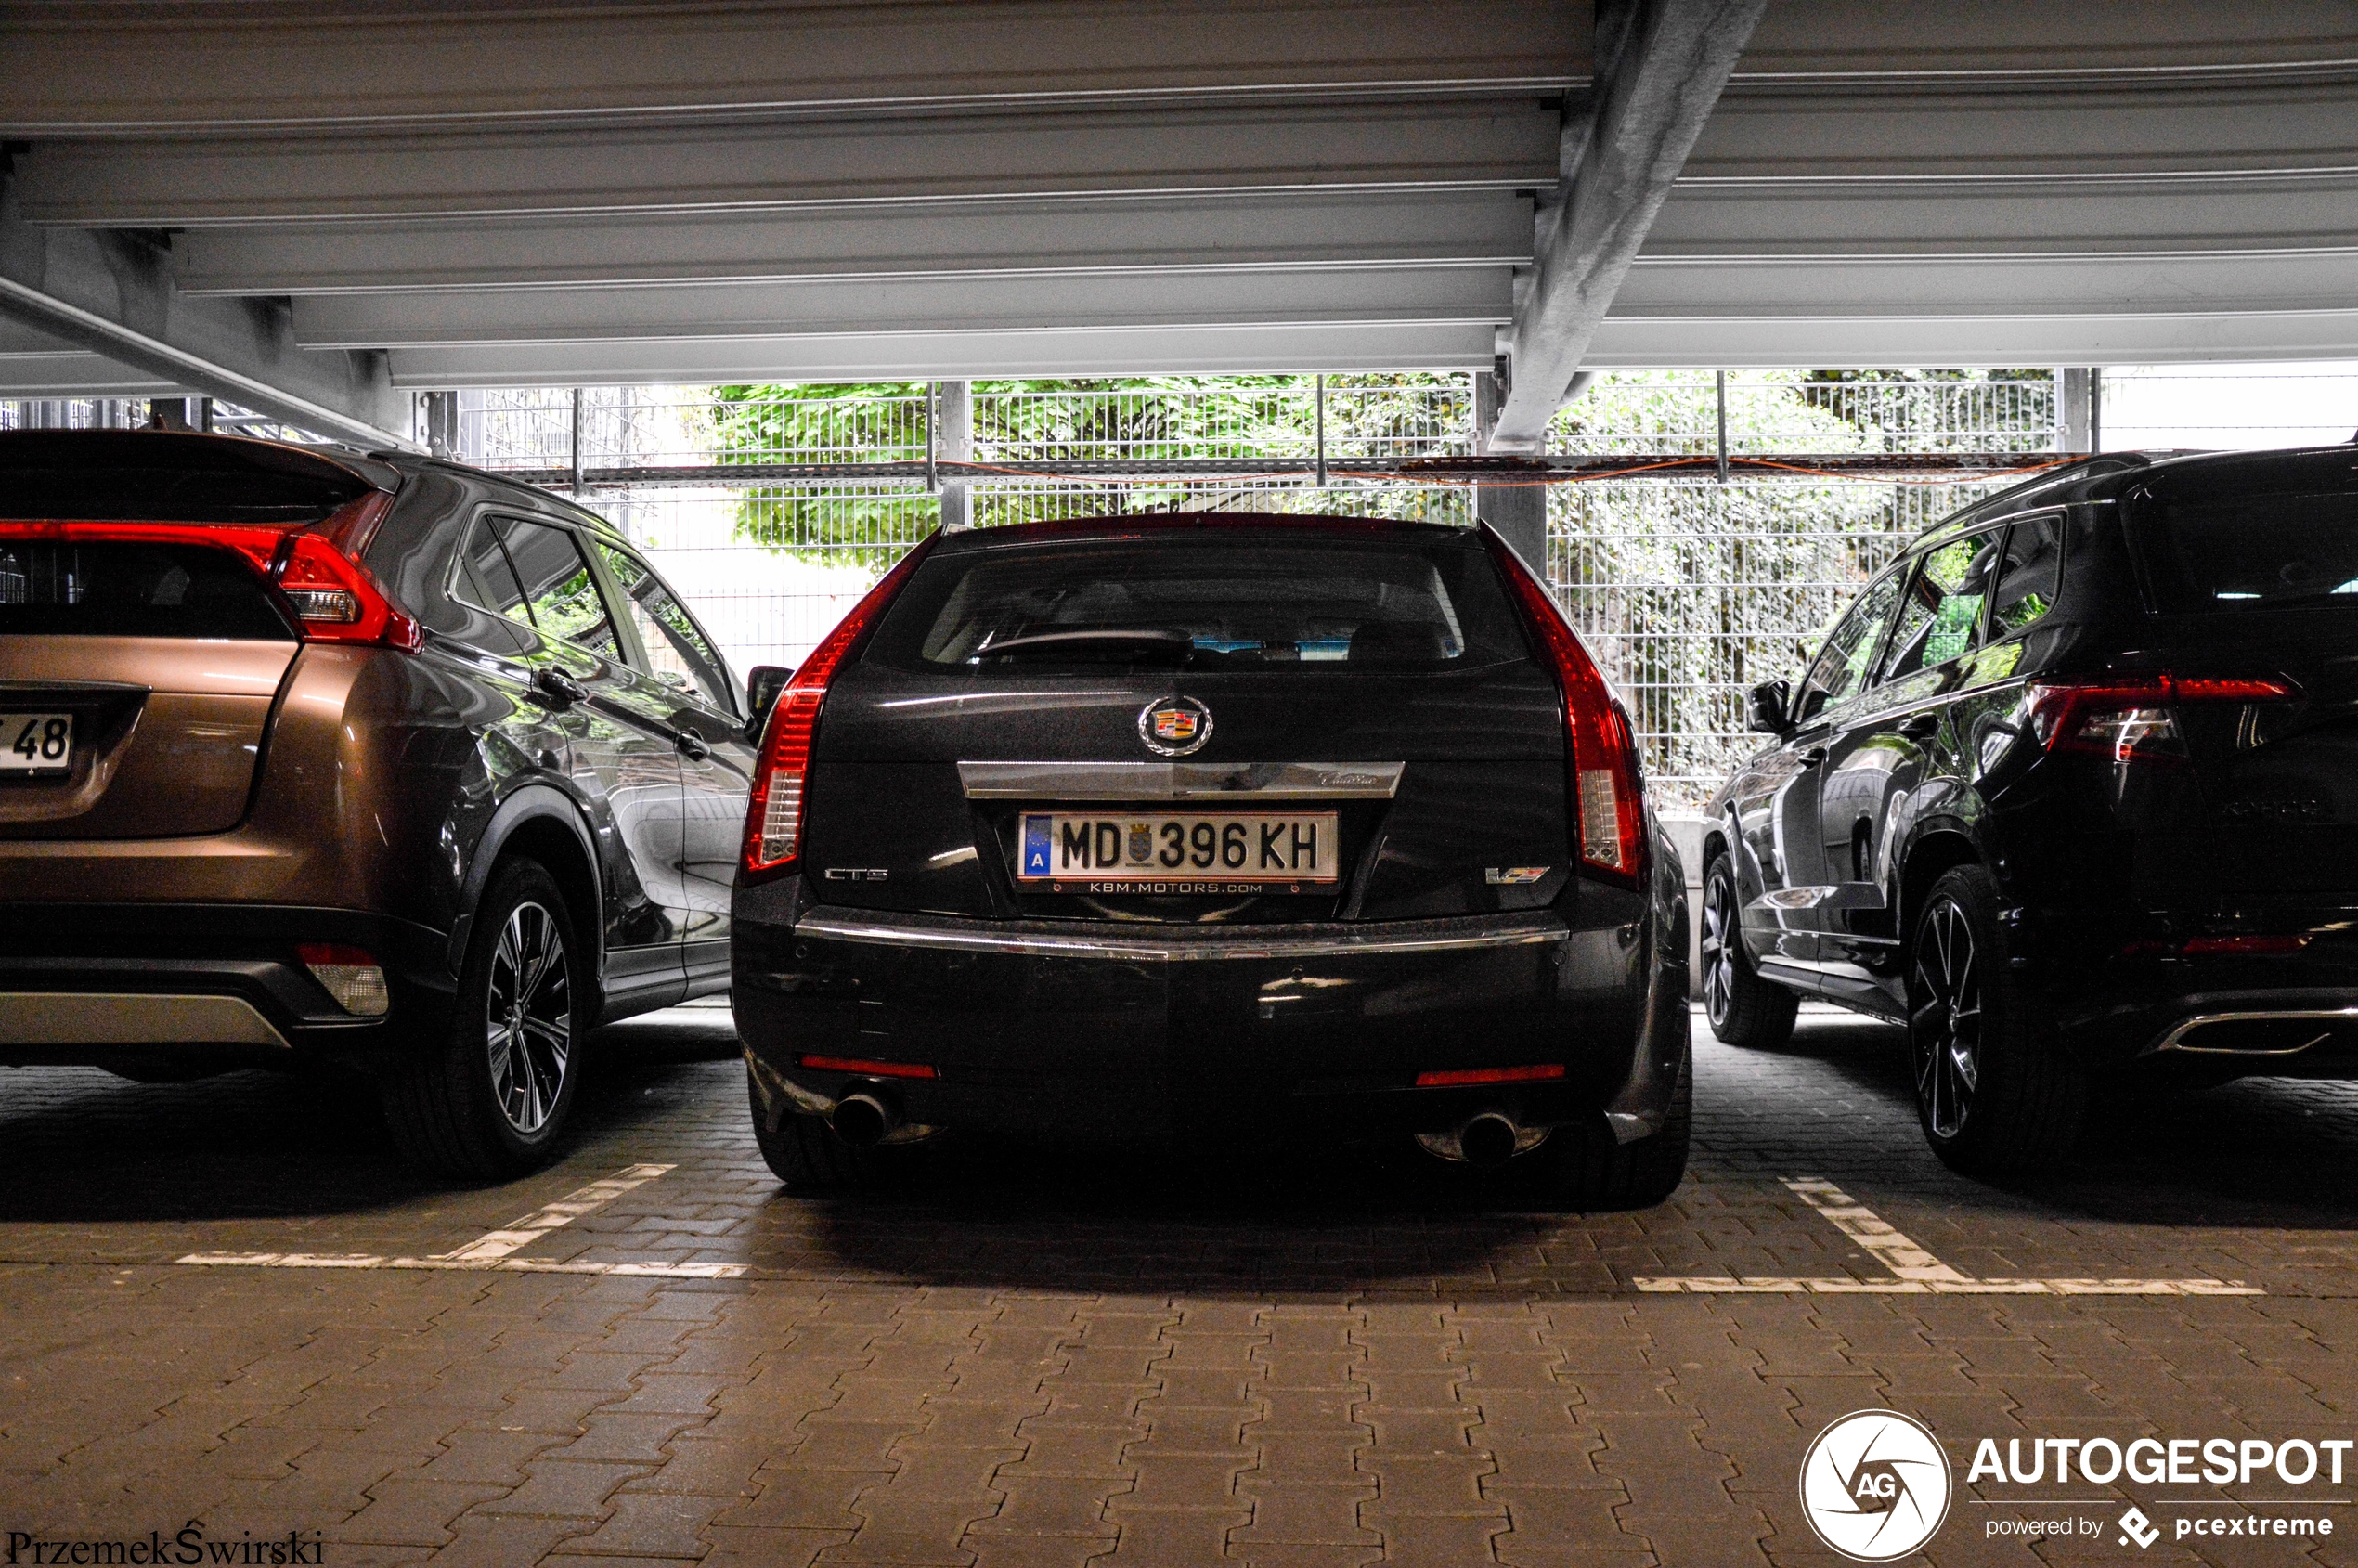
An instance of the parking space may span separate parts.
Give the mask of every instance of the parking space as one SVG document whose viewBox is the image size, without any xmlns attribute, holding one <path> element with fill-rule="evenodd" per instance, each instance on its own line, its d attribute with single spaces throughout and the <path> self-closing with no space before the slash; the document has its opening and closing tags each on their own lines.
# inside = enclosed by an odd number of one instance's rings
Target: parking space
<svg viewBox="0 0 2358 1568">
<path fill-rule="evenodd" d="M 2009 1195 L 1950 1176 L 1923 1149 L 1891 1030 L 1833 1014 L 1808 1016 L 1790 1050 L 1752 1057 L 1701 1042 L 1698 1148 L 1691 1180 L 1659 1211 L 1584 1216 L 1546 1213 L 1417 1155 L 943 1147 L 873 1195 L 827 1203 L 784 1197 L 754 1150 L 726 1012 L 691 1007 L 623 1027 L 605 1038 L 571 1153 L 528 1181 L 472 1192 L 422 1186 L 334 1090 L 256 1077 L 143 1087 L 80 1069 L 17 1070 L 2 1081 L 0 1528 L 58 1540 L 175 1533 L 311 1543 L 327 1562 L 1164 1562 L 1526 1564 L 1831 1561 L 1799 1518 L 1794 1476 L 1809 1438 L 1837 1415 L 1889 1405 L 1937 1430 L 1961 1482 L 1932 1562 L 2059 1561 L 2134 1551 L 2109 1523 L 2133 1503 L 2165 1533 L 2141 1558 L 2341 1562 L 2341 1538 L 2173 1540 L 2179 1516 L 2271 1517 L 2285 1486 L 1966 1481 L 1980 1439 L 2335 1437 L 2355 1395 L 2358 1091 L 2270 1082 L 2108 1107 L 2066 1179 Z M 2043 1518 L 2042 1498 L 2105 1524 L 2103 1536 L 2033 1542 L 1995 1524 Z M 2305 1513 L 2333 1515 L 2357 1485 L 2300 1487 Z"/>
</svg>

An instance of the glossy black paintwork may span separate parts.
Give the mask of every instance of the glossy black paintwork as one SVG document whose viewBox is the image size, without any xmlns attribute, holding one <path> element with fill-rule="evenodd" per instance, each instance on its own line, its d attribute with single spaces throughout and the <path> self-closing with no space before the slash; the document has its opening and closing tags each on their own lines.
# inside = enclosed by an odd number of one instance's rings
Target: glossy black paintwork
<svg viewBox="0 0 2358 1568">
<path fill-rule="evenodd" d="M 798 1066 L 801 1052 L 931 1062 L 939 1079 L 893 1086 L 913 1121 L 1110 1137 L 1287 1121 L 1315 1131 L 1439 1131 L 1483 1105 L 1503 1105 L 1533 1127 L 1589 1121 L 1610 1111 L 1651 1126 L 1667 1099 L 1685 1042 L 1683 871 L 1660 831 L 1644 887 L 1623 888 L 1570 871 L 1562 701 L 1552 674 L 1528 657 L 1458 671 L 1195 670 L 1111 666 L 1077 672 L 1006 666 L 926 675 L 863 663 L 856 652 L 832 680 L 815 742 L 802 872 L 737 887 L 734 1000 L 741 1035 L 770 1082 L 835 1097 L 850 1080 Z M 1404 762 L 1393 799 L 1334 801 L 1343 830 L 1342 885 L 1331 892 L 1216 898 L 1090 897 L 1019 888 L 1011 873 L 1017 801 L 966 799 L 955 764 L 962 761 L 1154 761 L 1138 734 L 1141 709 L 1174 694 L 1197 698 L 1216 720 L 1195 762 Z M 1570 929 L 1558 943 L 1467 951 L 1173 963 L 871 945 L 796 929 L 810 910 L 953 917 L 961 931 L 1057 930 L 1080 938 L 1175 927 L 1288 937 L 1315 931 L 1406 932 L 1520 910 L 1556 913 Z M 1473 1090 L 1411 1090 L 1418 1070 L 1565 1061 L 1565 1083 Z M 1020 529 L 943 539 L 940 551 L 1027 548 Z M 1486 867 L 1548 866 L 1537 886 L 1497 886 Z M 827 881 L 836 865 L 885 870 L 882 880 Z M 1479 549 L 1475 536 L 1414 529 Z"/>
<path fill-rule="evenodd" d="M 2069 1047 L 2103 1063 L 2137 1058 L 2178 1021 L 2200 1012 L 2358 1004 L 2358 615 L 2334 608 L 2174 616 L 2150 614 L 2129 537 L 2146 487 L 2192 472 L 2218 484 L 2358 473 L 2358 454 L 2347 447 L 2295 453 L 2148 459 L 2115 456 L 2059 472 L 1936 525 L 1908 558 L 1980 525 L 2054 513 L 2066 518 L 2066 559 L 2054 609 L 2027 631 L 1810 717 L 1743 764 L 1710 802 L 1704 859 L 1730 854 L 1743 904 L 1743 940 L 1763 973 L 1794 989 L 1888 1017 L 1905 1016 L 1902 944 L 1926 888 L 1950 864 L 1979 862 L 1998 876 L 2019 938 L 2015 957 Z M 2267 710 L 2280 729 L 2258 747 L 2238 742 L 2242 705 L 2181 707 L 2191 758 L 2184 768 L 2118 768 L 2105 757 L 2047 752 L 2029 732 L 2026 689 L 2034 680 L 2128 678 L 2162 673 L 2290 679 L 2300 700 Z M 2261 956 L 2164 956 L 2189 937 L 2254 933 L 2311 936 L 2301 952 Z M 2290 1070 L 2357 1070 L 2358 1057 L 2337 1043 Z"/>
</svg>

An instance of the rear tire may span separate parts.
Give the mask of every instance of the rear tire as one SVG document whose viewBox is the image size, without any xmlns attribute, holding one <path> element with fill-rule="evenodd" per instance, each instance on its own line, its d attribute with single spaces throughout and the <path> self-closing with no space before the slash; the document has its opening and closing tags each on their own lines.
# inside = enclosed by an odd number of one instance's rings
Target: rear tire
<svg viewBox="0 0 2358 1568">
<path fill-rule="evenodd" d="M 1653 1207 L 1668 1199 L 1684 1179 L 1691 1148 L 1692 1115 L 1692 1050 L 1682 1049 L 1679 1069 L 1661 1126 L 1653 1134 L 1624 1146 L 1605 1128 L 1559 1127 L 1535 1158 L 1553 1161 L 1547 1184 L 1554 1205 L 1568 1211 L 1591 1212 Z"/>
<path fill-rule="evenodd" d="M 580 1061 L 576 996 L 583 971 L 570 912 L 554 880 L 536 861 L 517 860 L 497 868 L 476 911 L 448 1028 L 387 1083 L 382 1097 L 386 1120 L 405 1157 L 424 1168 L 461 1177 L 498 1178 L 518 1174 L 545 1162 L 564 1133 L 575 1096 Z"/>
<path fill-rule="evenodd" d="M 1935 1153 L 1953 1170 L 1988 1180 L 2025 1176 L 2060 1164 L 2076 1140 L 2089 1099 L 2089 1076 L 2059 1050 L 2049 1027 L 2015 977 L 2000 915 L 2002 893 L 1988 870 L 1976 865 L 1953 868 L 1934 883 L 1911 935 L 1908 991 L 1911 1057 L 1921 1125 Z"/>
<path fill-rule="evenodd" d="M 1724 852 L 1712 861 L 1705 876 L 1701 952 L 1706 1015 L 1717 1041 L 1744 1049 L 1776 1049 L 1789 1042 L 1794 1028 L 1799 998 L 1794 993 L 1759 977 L 1745 952 L 1739 928 L 1742 906 L 1730 858 Z"/>
<path fill-rule="evenodd" d="M 748 1082 L 756 1140 L 767 1165 L 790 1191 L 803 1193 L 850 1191 L 867 1186 L 876 1178 L 884 1162 L 875 1149 L 858 1149 L 844 1142 L 821 1117 L 783 1109 L 774 1131 L 766 1122 L 761 1096 Z"/>
</svg>

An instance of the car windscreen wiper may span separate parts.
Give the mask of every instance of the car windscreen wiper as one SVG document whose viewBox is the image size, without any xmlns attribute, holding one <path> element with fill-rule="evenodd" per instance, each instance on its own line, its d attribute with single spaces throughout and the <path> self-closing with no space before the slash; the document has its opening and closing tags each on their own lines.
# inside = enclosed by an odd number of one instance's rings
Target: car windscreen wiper
<svg viewBox="0 0 2358 1568">
<path fill-rule="evenodd" d="M 1198 652 L 1194 638 L 1186 631 L 1144 628 L 1091 628 L 1028 634 L 984 643 L 966 661 L 973 664 L 995 658 L 1041 659 L 1074 658 L 1094 661 L 1170 662 L 1182 663 L 1191 660 Z"/>
</svg>

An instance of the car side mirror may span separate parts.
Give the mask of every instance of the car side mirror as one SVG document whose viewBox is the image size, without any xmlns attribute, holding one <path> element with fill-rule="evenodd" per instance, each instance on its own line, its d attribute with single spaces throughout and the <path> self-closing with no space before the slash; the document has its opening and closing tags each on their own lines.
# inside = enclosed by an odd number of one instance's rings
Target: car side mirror
<svg viewBox="0 0 2358 1568">
<path fill-rule="evenodd" d="M 758 666 L 750 669 L 747 680 L 747 709 L 746 732 L 749 737 L 758 739 L 779 696 L 796 672 L 793 667 Z"/>
<path fill-rule="evenodd" d="M 1748 729 L 1753 732 L 1775 735 L 1784 734 L 1794 728 L 1787 713 L 1792 700 L 1789 681 L 1779 680 L 1761 683 L 1751 688 L 1748 694 Z"/>
</svg>

